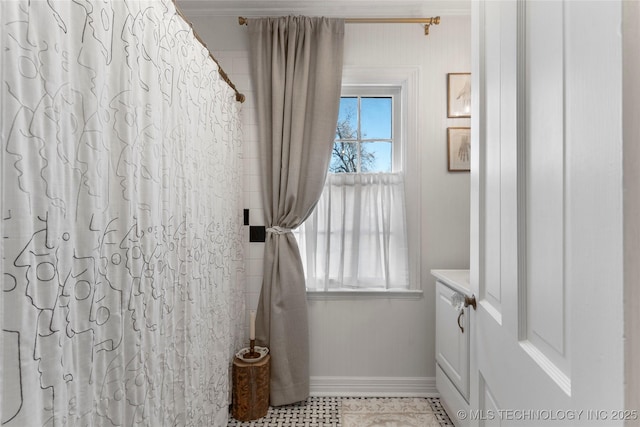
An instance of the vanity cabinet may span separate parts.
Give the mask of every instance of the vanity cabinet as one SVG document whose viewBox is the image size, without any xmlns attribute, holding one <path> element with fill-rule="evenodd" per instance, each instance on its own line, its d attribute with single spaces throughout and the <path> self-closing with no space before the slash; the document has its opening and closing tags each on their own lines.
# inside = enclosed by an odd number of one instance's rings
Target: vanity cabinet
<svg viewBox="0 0 640 427">
<path fill-rule="evenodd" d="M 471 305 L 464 307 L 464 297 L 467 296 L 467 304 L 473 300 L 469 287 L 469 270 L 433 270 L 432 274 L 436 277 L 436 386 L 440 394 L 442 404 L 456 426 L 468 426 L 468 419 L 461 420 L 455 415 L 461 410 L 468 413 L 469 409 L 470 376 L 469 372 L 470 354 L 471 313 L 473 309 Z"/>
</svg>

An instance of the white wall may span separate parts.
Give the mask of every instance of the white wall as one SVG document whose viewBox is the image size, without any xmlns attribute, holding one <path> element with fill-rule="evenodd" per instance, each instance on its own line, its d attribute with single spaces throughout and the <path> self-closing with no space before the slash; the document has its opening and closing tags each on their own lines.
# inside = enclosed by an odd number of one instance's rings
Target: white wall
<svg viewBox="0 0 640 427">
<path fill-rule="evenodd" d="M 469 126 L 469 119 L 446 119 L 446 73 L 470 71 L 470 20 L 468 16 L 443 16 L 440 25 L 432 27 L 430 36 L 425 36 L 419 24 L 348 24 L 345 31 L 345 67 L 417 67 L 419 71 L 418 129 L 421 171 L 421 191 L 408 197 L 419 197 L 420 213 L 421 262 L 418 287 L 424 291 L 422 297 L 398 299 L 380 297 L 335 299 L 314 297 L 309 300 L 312 394 L 435 394 L 435 316 L 434 293 L 435 281 L 429 273 L 431 269 L 469 268 L 469 174 L 447 172 L 446 128 L 450 126 Z M 238 26 L 236 18 L 190 17 L 196 30 L 247 99 L 243 107 L 245 139 L 245 207 L 251 209 L 251 225 L 263 225 L 259 187 L 256 130 L 248 65 L 246 28 Z M 247 309 L 256 308 L 261 282 L 263 243 L 247 243 L 245 257 L 247 261 Z"/>
</svg>

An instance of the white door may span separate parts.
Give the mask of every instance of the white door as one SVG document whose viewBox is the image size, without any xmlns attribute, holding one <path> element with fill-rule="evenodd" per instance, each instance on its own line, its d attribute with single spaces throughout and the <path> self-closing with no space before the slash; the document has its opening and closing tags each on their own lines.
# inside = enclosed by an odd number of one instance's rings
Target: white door
<svg viewBox="0 0 640 427">
<path fill-rule="evenodd" d="M 575 1 L 473 0 L 472 7 L 473 42 L 472 187 L 471 285 L 479 303 L 472 322 L 470 413 L 453 414 L 454 418 L 467 417 L 471 425 L 623 425 L 623 421 L 639 417 L 632 411 L 624 412 L 623 366 L 622 178 L 621 89 L 622 74 L 620 29 L 621 1 Z"/>
</svg>

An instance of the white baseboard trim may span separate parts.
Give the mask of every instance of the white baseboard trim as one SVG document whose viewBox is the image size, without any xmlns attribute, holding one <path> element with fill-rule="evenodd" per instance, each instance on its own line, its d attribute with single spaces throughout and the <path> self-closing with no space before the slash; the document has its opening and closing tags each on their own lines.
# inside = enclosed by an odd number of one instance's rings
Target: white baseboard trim
<svg viewBox="0 0 640 427">
<path fill-rule="evenodd" d="M 310 379 L 310 396 L 360 397 L 440 397 L 437 390 L 435 377 L 380 377 L 312 376 Z"/>
</svg>

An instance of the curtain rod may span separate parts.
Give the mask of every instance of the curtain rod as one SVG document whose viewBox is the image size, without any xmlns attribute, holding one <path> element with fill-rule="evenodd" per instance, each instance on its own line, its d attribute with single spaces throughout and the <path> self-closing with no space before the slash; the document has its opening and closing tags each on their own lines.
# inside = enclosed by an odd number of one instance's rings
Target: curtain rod
<svg viewBox="0 0 640 427">
<path fill-rule="evenodd" d="M 242 103 L 245 101 L 245 95 L 239 92 L 236 87 L 208 48 L 206 44 L 193 28 L 193 24 L 188 20 L 177 4 L 176 0 L 172 0 L 177 13 L 190 27 L 194 36 L 203 46 L 208 52 L 210 57 L 216 64 L 218 68 L 218 72 L 224 81 L 234 90 L 235 94 L 236 101 Z"/>
<path fill-rule="evenodd" d="M 429 35 L 429 27 L 432 25 L 438 25 L 440 22 L 440 16 L 424 18 L 346 18 L 344 23 L 413 23 L 424 24 L 424 29 L 425 35 Z M 244 17 L 239 17 L 238 20 L 239 25 L 248 25 L 248 19 Z"/>
</svg>

